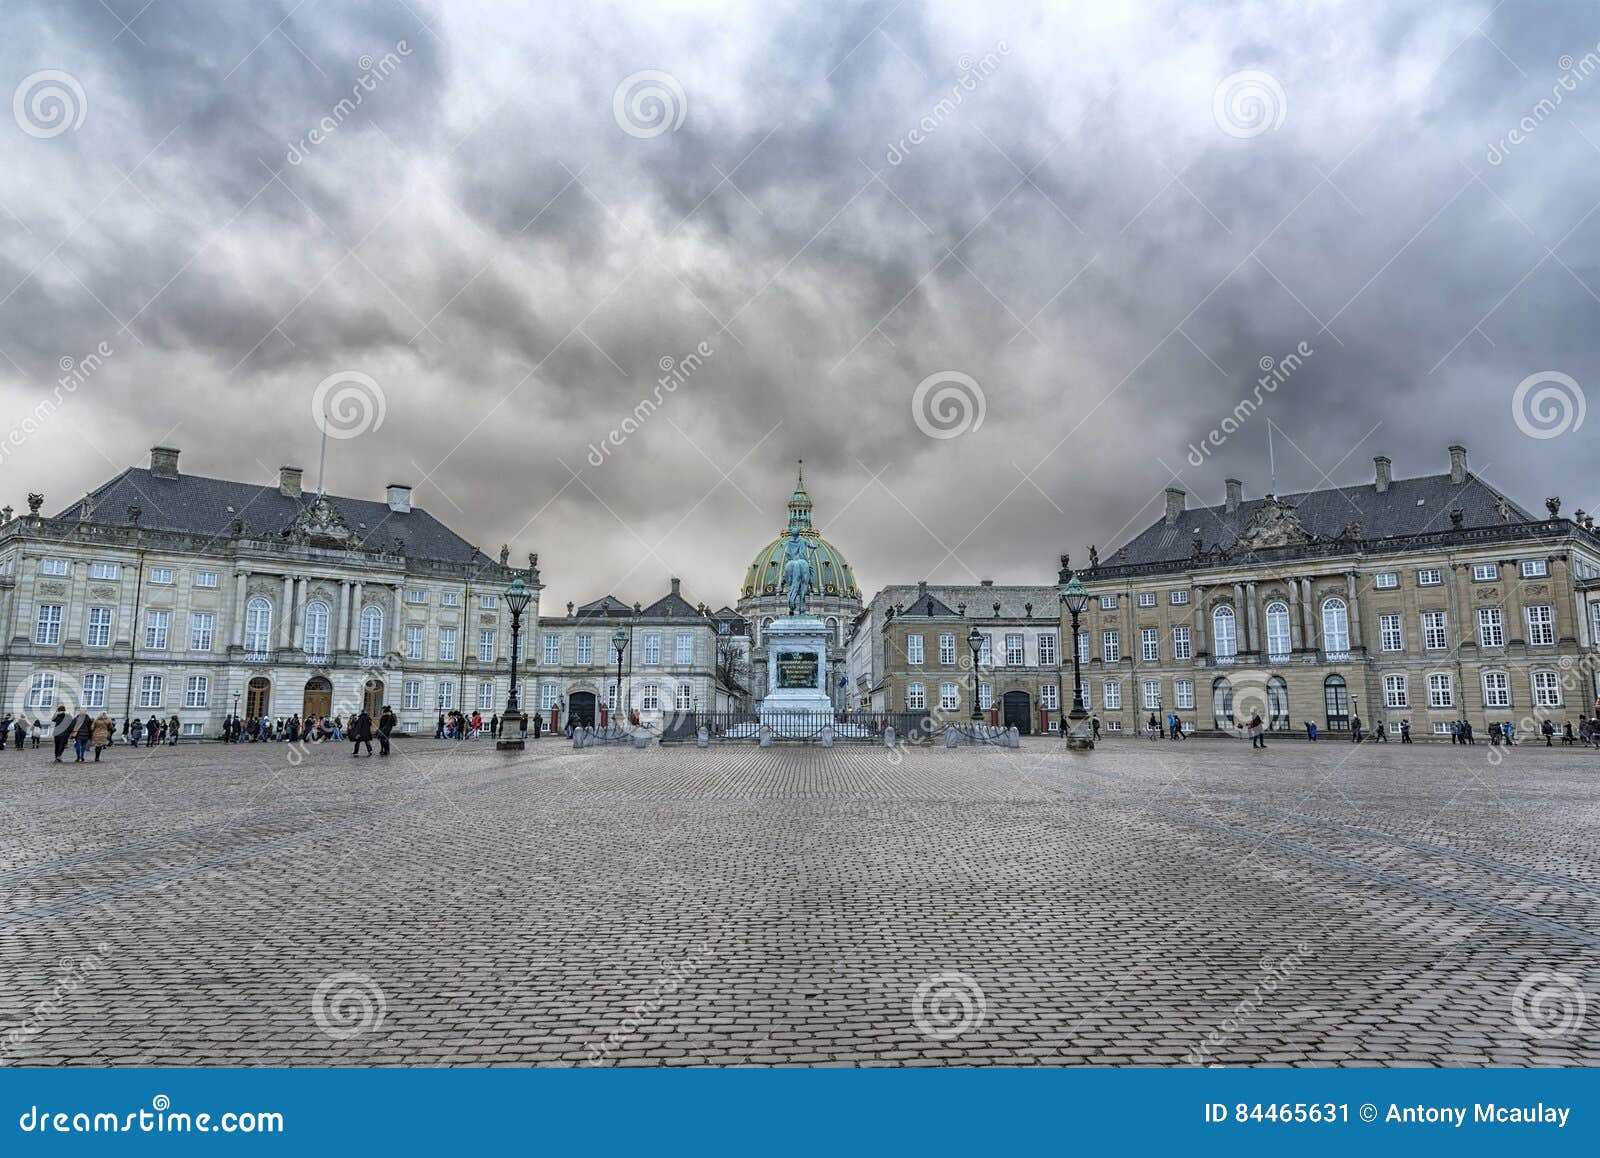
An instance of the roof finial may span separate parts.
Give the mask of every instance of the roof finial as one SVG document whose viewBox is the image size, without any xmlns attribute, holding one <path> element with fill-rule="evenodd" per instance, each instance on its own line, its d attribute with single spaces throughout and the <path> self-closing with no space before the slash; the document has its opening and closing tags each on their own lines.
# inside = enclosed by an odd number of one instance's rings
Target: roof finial
<svg viewBox="0 0 1600 1158">
<path fill-rule="evenodd" d="M 803 458 L 797 458 L 797 489 L 803 489 Z"/>
</svg>

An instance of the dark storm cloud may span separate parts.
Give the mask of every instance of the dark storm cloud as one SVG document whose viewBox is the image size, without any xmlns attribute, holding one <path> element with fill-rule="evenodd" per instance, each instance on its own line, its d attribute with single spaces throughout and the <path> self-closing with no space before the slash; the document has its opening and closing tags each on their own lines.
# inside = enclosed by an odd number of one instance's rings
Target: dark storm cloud
<svg viewBox="0 0 1600 1158">
<path fill-rule="evenodd" d="M 819 522 L 850 556 L 867 588 L 916 579 L 1046 581 L 1060 550 L 1108 545 L 1155 517 L 1157 495 L 1173 479 L 1211 502 L 1230 473 L 1266 489 L 1266 419 L 1278 425 L 1278 489 L 1363 481 L 1380 451 L 1405 475 L 1443 470 L 1446 442 L 1466 440 L 1475 466 L 1529 506 L 1548 493 L 1594 508 L 1586 429 L 1543 441 L 1519 432 L 1509 401 L 1517 382 L 1542 369 L 1572 374 L 1597 407 L 1600 73 L 1583 77 L 1519 144 L 1489 154 L 1600 40 L 1590 4 L 1398 4 L 1353 16 L 1267 3 L 1067 12 L 961 4 L 681 8 L 371 3 L 220 7 L 158 0 L 151 6 L 88 3 L 12 10 L 0 65 L 8 89 L 39 69 L 62 69 L 82 83 L 89 111 L 80 129 L 45 139 L 6 127 L 0 191 L 0 392 L 22 414 L 72 358 L 107 340 L 116 352 L 61 417 L 4 460 L 13 504 L 30 488 L 61 505 L 164 438 L 184 446 L 186 470 L 252 476 L 317 455 L 310 394 L 328 373 L 355 368 L 379 381 L 389 404 L 382 428 L 333 447 L 330 488 L 371 495 L 392 478 L 418 482 L 418 500 L 485 547 L 542 551 L 551 606 L 606 591 L 648 599 L 679 573 L 691 598 L 731 602 L 748 557 L 780 528 L 795 457 L 804 455 Z M 911 411 L 916 384 L 940 370 L 968 373 L 983 390 L 983 427 L 951 439 L 929 438 Z M 645 69 L 667 74 L 688 102 L 677 130 L 630 136 L 613 117 L 618 82 Z M 1283 92 L 1282 123 L 1257 135 L 1229 135 L 1213 113 L 1218 82 L 1241 69 L 1266 72 Z M 1197 468 L 1188 455 L 1254 388 L 1262 358 L 1281 359 L 1303 343 L 1314 352 Z M 715 352 L 668 390 L 656 379 L 703 341 Z M 342 107 L 386 53 L 395 66 Z"/>
</svg>

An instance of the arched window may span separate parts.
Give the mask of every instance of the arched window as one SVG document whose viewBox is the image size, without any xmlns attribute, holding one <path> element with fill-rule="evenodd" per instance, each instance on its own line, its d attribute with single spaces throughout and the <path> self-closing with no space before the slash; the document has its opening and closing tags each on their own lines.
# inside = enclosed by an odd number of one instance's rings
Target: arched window
<svg viewBox="0 0 1600 1158">
<path fill-rule="evenodd" d="M 330 613 L 329 605 L 320 601 L 313 601 L 306 606 L 304 614 L 304 650 L 307 655 L 316 656 L 328 656 Z"/>
<path fill-rule="evenodd" d="M 384 619 L 382 609 L 374 605 L 369 605 L 362 609 L 360 620 L 360 651 L 363 658 L 370 659 L 381 659 L 383 652 L 383 625 Z"/>
<path fill-rule="evenodd" d="M 1215 727 L 1220 730 L 1231 730 L 1234 725 L 1234 714 L 1233 693 L 1230 681 L 1224 677 L 1219 677 L 1213 681 L 1213 714 Z"/>
<path fill-rule="evenodd" d="M 1329 731 L 1348 730 L 1350 726 L 1348 691 L 1346 682 L 1342 676 L 1335 674 L 1327 677 L 1324 683 L 1326 722 Z"/>
<path fill-rule="evenodd" d="M 1348 653 L 1350 644 L 1348 613 L 1347 605 L 1342 598 L 1332 597 L 1323 602 L 1323 651 L 1330 653 Z"/>
<path fill-rule="evenodd" d="M 839 636 L 839 627 L 838 620 L 834 617 L 829 617 L 826 621 L 827 629 L 830 637 L 833 641 L 835 646 L 839 646 L 842 642 Z"/>
<path fill-rule="evenodd" d="M 1266 686 L 1269 718 L 1268 725 L 1271 730 L 1287 730 L 1290 726 L 1287 683 L 1282 676 L 1273 675 L 1268 678 Z"/>
<path fill-rule="evenodd" d="M 758 647 L 765 640 L 768 630 L 773 622 L 772 617 L 766 617 L 761 622 L 760 632 L 756 642 Z"/>
<path fill-rule="evenodd" d="M 1289 609 L 1286 603 L 1274 600 L 1265 607 L 1267 649 L 1269 661 L 1279 661 L 1288 656 L 1291 650 Z"/>
<path fill-rule="evenodd" d="M 268 599 L 259 596 L 250 599 L 246 604 L 245 623 L 245 650 L 251 654 L 264 654 L 271 648 L 272 617 L 272 605 Z"/>
<path fill-rule="evenodd" d="M 1231 606 L 1223 605 L 1216 608 L 1213 613 L 1213 631 L 1214 655 L 1219 659 L 1231 659 L 1237 654 L 1237 642 L 1235 616 Z"/>
</svg>

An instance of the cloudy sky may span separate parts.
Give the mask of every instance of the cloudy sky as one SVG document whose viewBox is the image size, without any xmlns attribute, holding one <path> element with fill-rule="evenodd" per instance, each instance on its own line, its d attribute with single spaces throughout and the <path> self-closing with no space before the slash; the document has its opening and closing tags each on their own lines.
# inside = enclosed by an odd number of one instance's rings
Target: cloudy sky
<svg viewBox="0 0 1600 1158">
<path fill-rule="evenodd" d="M 479 4 L 93 0 L 6 4 L 0 79 L 14 101 L 0 137 L 0 370 L 6 503 L 39 489 L 54 511 L 164 442 L 182 447 L 184 471 L 268 481 L 283 462 L 317 467 L 317 397 L 335 403 L 328 490 L 377 497 L 386 481 L 414 482 L 419 502 L 485 548 L 541 551 L 548 607 L 608 592 L 650 599 L 677 573 L 691 599 L 731 602 L 750 556 L 781 527 L 795 459 L 804 456 L 820 526 L 848 555 L 869 592 L 894 581 L 1052 581 L 1059 552 L 1113 544 L 1156 517 L 1167 484 L 1213 503 L 1232 473 L 1256 496 L 1267 488 L 1266 424 L 1276 428 L 1279 492 L 1370 479 L 1372 455 L 1388 452 L 1399 475 L 1442 472 L 1452 439 L 1468 444 L 1473 467 L 1525 505 L 1599 506 L 1593 463 L 1600 312 L 1600 12 L 1592 3 L 1174 4 L 783 3 Z M 1310 351 L 1221 445 L 1197 451 L 1274 360 Z M 110 352 L 53 416 L 18 429 L 64 372 L 103 344 Z M 703 343 L 710 353 L 668 390 L 657 379 Z"/>
</svg>

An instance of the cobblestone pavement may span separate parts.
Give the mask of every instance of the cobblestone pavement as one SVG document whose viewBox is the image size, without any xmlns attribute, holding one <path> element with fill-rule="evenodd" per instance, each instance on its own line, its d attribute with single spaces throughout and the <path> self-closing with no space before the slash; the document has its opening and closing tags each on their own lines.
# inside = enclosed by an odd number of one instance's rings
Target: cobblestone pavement
<svg viewBox="0 0 1600 1158">
<path fill-rule="evenodd" d="M 15 1064 L 814 1064 L 900 1066 L 966 1064 L 1600 1065 L 1600 752 L 1524 747 L 1497 761 L 1488 748 L 1283 742 L 1254 753 L 1243 742 L 1119 740 L 1079 757 L 1037 740 L 1017 751 L 867 748 L 573 749 L 550 739 L 523 755 L 496 753 L 488 742 L 401 741 L 392 759 L 351 760 L 341 745 L 301 753 L 286 745 L 117 750 L 101 765 L 51 764 L 48 752 L 1 753 L 0 1056 Z"/>
</svg>

